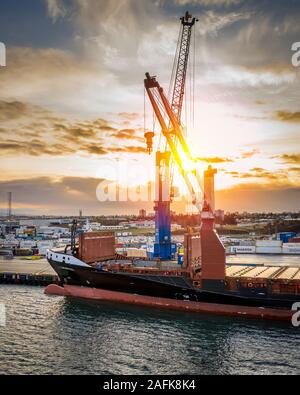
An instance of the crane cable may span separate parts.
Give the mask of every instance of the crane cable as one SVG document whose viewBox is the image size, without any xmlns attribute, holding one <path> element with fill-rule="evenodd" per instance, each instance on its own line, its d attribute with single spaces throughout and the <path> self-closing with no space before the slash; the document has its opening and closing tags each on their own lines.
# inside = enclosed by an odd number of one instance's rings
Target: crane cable
<svg viewBox="0 0 300 395">
<path fill-rule="evenodd" d="M 194 28 L 194 33 L 193 58 L 193 130 L 195 127 L 195 89 L 196 79 L 195 75 L 196 71 L 196 31 Z"/>
<path fill-rule="evenodd" d="M 144 87 L 144 136 L 146 133 L 146 91 Z"/>
<path fill-rule="evenodd" d="M 175 82 L 175 77 L 178 61 L 179 53 L 180 49 L 181 39 L 183 29 L 183 25 L 181 25 L 177 41 L 177 45 L 175 54 L 173 62 L 172 72 L 168 91 L 168 99 L 170 104 L 172 100 L 172 95 L 174 90 Z M 163 136 L 162 132 L 160 135 L 160 142 L 159 147 L 161 147 L 162 140 Z M 165 146 L 164 151 L 167 151 L 168 147 L 167 141 L 165 141 Z M 169 127 L 170 129 L 170 124 Z"/>
<path fill-rule="evenodd" d="M 191 126 L 195 127 L 195 80 L 196 58 L 196 32 L 194 28 L 193 37 L 193 65 L 189 64 L 189 70 L 188 68 L 190 80 L 190 89 L 186 89 L 185 100 L 185 119 L 186 131 L 184 131 L 185 137 L 187 137 L 188 125 L 188 119 L 190 119 Z M 175 172 L 175 163 L 172 157 L 170 167 L 170 188 L 172 192 L 174 182 Z M 188 112 L 187 92 L 191 93 L 190 94 L 190 108 Z M 175 144 L 177 143 L 175 139 Z M 190 112 L 190 114 L 187 113 Z"/>
</svg>

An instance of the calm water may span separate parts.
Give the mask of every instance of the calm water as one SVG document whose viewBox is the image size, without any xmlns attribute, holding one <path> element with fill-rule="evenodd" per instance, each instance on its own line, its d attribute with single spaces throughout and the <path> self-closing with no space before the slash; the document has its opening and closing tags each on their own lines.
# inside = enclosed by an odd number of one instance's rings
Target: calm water
<svg viewBox="0 0 300 395">
<path fill-rule="evenodd" d="M 0 328 L 0 374 L 185 374 L 288 374 L 300 374 L 300 328 L 296 329 L 286 324 L 268 323 L 236 319 L 219 318 L 153 310 L 128 306 L 69 300 L 59 297 L 44 296 L 42 288 L 7 286 L 2 285 L 0 289 L 0 302 L 5 303 L 7 311 L 7 326 Z"/>
</svg>

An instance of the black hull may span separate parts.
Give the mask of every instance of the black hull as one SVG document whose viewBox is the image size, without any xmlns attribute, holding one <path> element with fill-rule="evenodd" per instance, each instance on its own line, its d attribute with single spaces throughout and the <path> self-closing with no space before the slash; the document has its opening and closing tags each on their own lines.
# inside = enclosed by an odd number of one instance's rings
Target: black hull
<svg viewBox="0 0 300 395">
<path fill-rule="evenodd" d="M 293 304 L 300 301 L 296 295 L 279 295 L 266 294 L 262 296 L 260 292 L 256 290 L 235 292 L 226 291 L 222 292 L 212 292 L 194 287 L 190 279 L 184 277 L 148 275 L 143 275 L 119 272 L 117 273 L 103 271 L 90 267 L 84 267 L 67 264 L 58 263 L 50 259 L 49 262 L 58 275 L 62 286 L 64 284 L 102 289 L 106 290 L 140 295 L 180 300 L 186 300 L 209 303 L 255 307 L 267 307 L 291 310 Z"/>
</svg>

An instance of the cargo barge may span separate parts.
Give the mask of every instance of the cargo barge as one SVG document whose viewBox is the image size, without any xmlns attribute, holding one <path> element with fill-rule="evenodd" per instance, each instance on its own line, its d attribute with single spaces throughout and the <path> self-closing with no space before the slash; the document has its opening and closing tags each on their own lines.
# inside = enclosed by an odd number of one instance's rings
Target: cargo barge
<svg viewBox="0 0 300 395">
<path fill-rule="evenodd" d="M 160 268 L 159 263 L 153 262 L 153 267 L 137 267 L 124 256 L 115 255 L 115 238 L 113 233 L 88 233 L 80 235 L 79 244 L 67 247 L 64 251 L 58 250 L 48 250 L 47 255 L 48 261 L 58 275 L 60 288 L 50 286 L 45 292 L 80 297 L 104 299 L 111 295 L 112 300 L 125 300 L 128 304 L 134 295 L 135 303 L 155 305 L 155 299 L 159 298 L 159 306 L 163 304 L 167 307 L 181 309 L 181 302 L 191 306 L 198 303 L 198 307 L 190 310 L 207 312 L 206 304 L 210 304 L 215 313 L 226 314 L 227 310 L 239 315 L 250 316 L 254 315 L 261 317 L 262 309 L 271 309 L 273 313 L 272 317 L 290 316 L 294 303 L 300 301 L 300 268 L 271 267 L 227 266 L 225 249 L 215 230 L 214 219 L 205 210 L 202 214 L 202 224 L 199 232 L 191 231 L 185 235 L 185 253 L 184 266 L 168 270 Z"/>
</svg>

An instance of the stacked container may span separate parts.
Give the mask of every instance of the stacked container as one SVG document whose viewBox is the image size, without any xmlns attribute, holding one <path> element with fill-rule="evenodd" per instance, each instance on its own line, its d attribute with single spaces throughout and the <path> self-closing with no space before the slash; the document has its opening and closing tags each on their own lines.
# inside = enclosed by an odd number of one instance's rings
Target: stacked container
<svg viewBox="0 0 300 395">
<path fill-rule="evenodd" d="M 278 240 L 259 240 L 257 241 L 256 242 L 256 253 L 259 254 L 282 254 L 282 245 L 283 245 L 282 241 Z"/>
<path fill-rule="evenodd" d="M 288 244 L 284 244 L 282 250 L 283 254 L 294 255 L 300 255 L 300 243 L 286 243 Z"/>
</svg>

